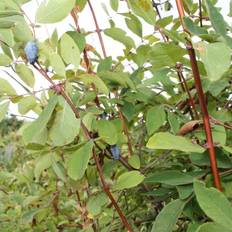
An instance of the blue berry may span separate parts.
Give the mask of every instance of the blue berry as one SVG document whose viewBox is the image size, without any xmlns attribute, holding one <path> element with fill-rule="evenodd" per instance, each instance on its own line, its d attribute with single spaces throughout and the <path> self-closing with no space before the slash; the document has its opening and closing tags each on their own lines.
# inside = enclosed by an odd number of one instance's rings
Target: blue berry
<svg viewBox="0 0 232 232">
<path fill-rule="evenodd" d="M 27 43 L 24 49 L 25 53 L 30 64 L 34 64 L 37 61 L 38 57 L 38 47 L 36 43 L 31 41 Z"/>
<path fill-rule="evenodd" d="M 116 145 L 112 145 L 110 148 L 110 149 L 113 159 L 118 160 L 120 159 L 120 150 L 118 146 Z"/>
</svg>

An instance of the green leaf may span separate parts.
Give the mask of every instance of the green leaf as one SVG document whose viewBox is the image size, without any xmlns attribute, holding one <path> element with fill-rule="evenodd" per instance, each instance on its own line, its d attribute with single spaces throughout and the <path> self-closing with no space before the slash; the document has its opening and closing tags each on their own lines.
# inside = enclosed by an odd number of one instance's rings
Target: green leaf
<svg viewBox="0 0 232 232">
<path fill-rule="evenodd" d="M 0 54 L 0 66 L 6 66 L 10 65 L 12 61 L 8 56 L 4 54 Z"/>
<path fill-rule="evenodd" d="M 146 120 L 146 127 L 149 135 L 151 135 L 156 131 L 163 125 L 166 120 L 166 114 L 163 108 L 155 106 L 155 107 L 150 108 L 147 113 Z"/>
<path fill-rule="evenodd" d="M 128 73 L 120 72 L 116 72 L 105 71 L 103 72 L 97 73 L 106 84 L 110 84 L 114 87 L 119 85 L 123 87 L 128 87 L 132 89 L 136 88 L 135 87 L 134 84 L 130 78 L 130 75 Z"/>
<path fill-rule="evenodd" d="M 79 149 L 72 154 L 68 163 L 68 174 L 71 178 L 75 180 L 79 180 L 83 177 L 88 165 L 92 152 L 93 145 L 93 141 L 89 141 Z"/>
<path fill-rule="evenodd" d="M 198 202 L 201 208 L 208 217 L 218 224 L 225 227 L 226 228 L 231 229 L 232 227 L 232 208 L 230 203 L 227 199 L 223 193 L 214 188 L 206 188 L 204 184 L 203 183 L 199 181 L 195 181 L 194 184 L 194 189 L 196 196 Z"/>
<path fill-rule="evenodd" d="M 137 15 L 141 17 L 148 23 L 152 25 L 154 25 L 155 24 L 156 14 L 153 8 L 152 4 L 150 0 L 128 0 L 129 5 L 133 12 Z"/>
<path fill-rule="evenodd" d="M 6 115 L 9 108 L 9 102 L 4 102 L 6 103 L 0 104 L 0 122 L 4 119 Z"/>
<path fill-rule="evenodd" d="M 13 96 L 17 95 L 16 91 L 14 89 L 9 83 L 7 80 L 0 78 L 0 95 L 6 95 Z"/>
<path fill-rule="evenodd" d="M 22 64 L 17 64 L 16 67 L 16 72 L 24 83 L 25 83 L 29 86 L 33 88 L 35 83 L 35 79 L 33 73 L 26 65 Z"/>
<path fill-rule="evenodd" d="M 59 98 L 59 104 L 60 104 L 62 108 L 57 112 L 56 113 L 55 118 L 50 130 L 49 131 L 49 136 L 52 142 L 53 147 L 54 146 L 63 146 L 72 142 L 79 133 L 80 127 L 80 119 L 75 118 L 75 115 L 70 107 L 67 102 L 66 102 L 61 98 Z"/>
<path fill-rule="evenodd" d="M 140 168 L 140 159 L 138 155 L 131 155 L 133 156 L 129 157 L 128 162 L 133 168 L 138 169 Z"/>
<path fill-rule="evenodd" d="M 53 170 L 59 179 L 63 181 L 64 182 L 66 182 L 66 178 L 65 171 L 62 165 L 58 162 L 56 162 L 53 158 L 52 166 Z"/>
<path fill-rule="evenodd" d="M 0 11 L 0 18 L 4 17 L 8 17 L 17 15 L 21 15 L 23 14 L 17 11 L 13 11 L 9 10 L 7 11 Z"/>
<path fill-rule="evenodd" d="M 108 199 L 108 198 L 105 193 L 99 193 L 99 194 L 91 196 L 88 200 L 88 201 L 86 206 L 88 211 L 91 215 L 95 216 L 101 213 L 102 209 L 102 208 L 106 203 L 107 205 Z"/>
<path fill-rule="evenodd" d="M 191 184 L 187 184 L 189 185 L 181 185 L 176 187 L 179 195 L 180 199 L 183 200 L 187 199 L 193 192 L 193 185 Z"/>
<path fill-rule="evenodd" d="M 224 18 L 220 13 L 216 7 L 212 4 L 211 0 L 206 0 L 206 6 L 209 17 L 213 27 L 217 33 L 221 35 L 229 46 L 232 48 L 232 38 L 230 38 L 227 34 L 227 24 L 224 19 Z"/>
<path fill-rule="evenodd" d="M 201 154 L 197 153 L 190 154 L 190 156 L 189 157 L 192 163 L 198 166 L 210 167 L 211 166 L 208 151 L 205 151 L 205 152 Z M 228 168 L 228 169 L 232 168 L 232 162 L 230 158 L 228 156 L 223 150 L 219 148 L 215 148 L 217 162 L 218 168 Z"/>
<path fill-rule="evenodd" d="M 169 171 L 160 171 L 151 175 L 145 179 L 145 182 L 148 183 L 159 183 L 176 186 L 179 185 L 183 185 L 193 183 L 193 177 L 185 173 L 179 171 L 171 170 Z"/>
<path fill-rule="evenodd" d="M 180 124 L 178 120 L 178 118 L 174 113 L 170 112 L 168 112 L 168 121 L 170 125 L 171 129 L 171 131 L 175 134 L 177 134 L 180 128 Z"/>
<path fill-rule="evenodd" d="M 80 53 L 79 49 L 77 45 L 71 37 L 66 33 L 61 37 L 60 42 L 60 52 L 63 59 L 66 63 L 66 64 L 70 64 L 74 65 L 74 66 L 76 70 L 79 66 L 80 62 Z"/>
<path fill-rule="evenodd" d="M 13 30 L 15 40 L 19 42 L 25 42 L 25 43 L 29 41 L 32 41 L 34 39 L 33 36 L 32 32 L 28 25 L 25 21 L 21 22 L 17 22 L 15 26 L 15 27 L 12 28 L 12 32 Z"/>
<path fill-rule="evenodd" d="M 191 141 L 184 137 L 178 136 L 173 135 L 167 132 L 161 132 L 153 135 L 149 140 L 147 144 L 147 147 L 151 149 L 170 150 L 174 150 L 186 152 L 193 152 L 200 153 L 204 152 L 205 149 L 200 146 L 196 144 L 193 144 Z"/>
<path fill-rule="evenodd" d="M 153 225 L 151 232 L 171 232 L 173 231 L 177 221 L 181 214 L 185 206 L 186 202 L 179 199 L 172 201 L 164 207 L 158 215 Z"/>
<path fill-rule="evenodd" d="M 130 172 L 126 172 L 119 176 L 116 183 L 113 186 L 113 190 L 121 190 L 125 189 L 132 188 L 138 185 L 143 181 L 145 177 L 138 171 L 128 171 Z"/>
<path fill-rule="evenodd" d="M 229 69 L 231 61 L 231 53 L 230 48 L 225 45 L 225 44 L 220 42 L 208 44 L 202 42 L 200 43 L 199 43 L 197 47 L 201 58 L 204 65 L 207 73 L 207 77 L 212 81 L 216 81 L 220 79 L 225 72 Z M 220 59 L 215 59 L 215 57 L 220 57 Z"/>
<path fill-rule="evenodd" d="M 156 43 L 152 48 L 149 54 L 149 57 L 152 62 L 153 66 L 153 69 L 159 69 L 166 66 L 170 67 L 171 66 L 175 66 L 177 62 L 182 62 L 183 64 L 183 56 L 186 55 L 186 50 L 182 48 L 181 47 L 171 43 L 167 44 L 163 43 Z"/>
<path fill-rule="evenodd" d="M 117 12 L 118 10 L 119 4 L 119 0 L 110 0 L 110 4 L 112 9 Z"/>
<path fill-rule="evenodd" d="M 13 47 L 15 43 L 14 38 L 13 32 L 11 30 L 7 29 L 0 29 L 0 37 L 2 41 L 6 43 L 9 47 Z M 5 52 L 8 56 L 8 57 L 12 57 L 9 55 Z"/>
<path fill-rule="evenodd" d="M 112 67 L 112 57 L 108 57 L 100 61 L 97 69 L 97 72 L 105 71 L 109 71 Z"/>
<path fill-rule="evenodd" d="M 208 34 L 207 30 L 199 26 L 197 26 L 197 24 L 192 21 L 189 17 L 184 17 L 184 22 L 185 26 L 188 30 L 190 32 L 195 35 Z"/>
<path fill-rule="evenodd" d="M 52 164 L 52 158 L 53 160 L 52 156 L 55 154 L 48 154 L 44 155 L 39 158 L 35 161 L 35 165 L 34 174 L 37 181 L 38 181 L 40 176 L 44 170 L 49 168 Z"/>
<path fill-rule="evenodd" d="M 19 101 L 18 105 L 18 109 L 19 113 L 23 115 L 27 113 L 31 110 L 33 110 L 36 106 L 37 105 L 36 100 L 34 96 L 28 96 L 23 98 Z"/>
<path fill-rule="evenodd" d="M 68 34 L 74 41 L 77 45 L 80 51 L 82 52 L 84 50 L 86 43 L 85 36 L 82 34 L 76 31 L 69 31 L 65 33 Z"/>
<path fill-rule="evenodd" d="M 0 29 L 9 29 L 15 26 L 15 23 L 10 21 L 6 21 L 0 20 Z"/>
<path fill-rule="evenodd" d="M 232 232 L 232 229 L 226 228 L 221 225 L 216 223 L 208 222 L 209 223 L 205 223 L 198 227 L 199 228 L 195 231 L 198 232 L 220 232 L 218 231 L 225 232 Z"/>
<path fill-rule="evenodd" d="M 100 120 L 95 123 L 98 125 L 96 125 L 98 133 L 102 140 L 111 145 L 113 145 L 117 143 L 118 137 L 117 130 L 113 123 L 111 121 L 105 120 Z"/>
<path fill-rule="evenodd" d="M 92 74 L 83 74 L 77 77 L 77 78 L 82 81 L 85 85 L 89 85 L 94 84 L 95 86 L 98 90 L 98 91 L 107 95 L 109 94 L 109 91 L 107 87 L 103 81 L 102 82 L 101 78 L 96 75 Z"/>
<path fill-rule="evenodd" d="M 50 53 L 49 60 L 52 67 L 56 73 L 58 75 L 62 77 L 65 77 L 66 76 L 65 67 L 65 66 L 62 59 L 61 58 L 57 53 L 52 53 L 51 55 Z"/>
<path fill-rule="evenodd" d="M 113 27 L 114 28 L 105 29 L 104 32 L 106 35 L 117 41 L 122 43 L 123 44 L 129 49 L 134 48 L 135 46 L 135 44 L 132 38 L 128 36 L 127 36 L 125 31 L 119 28 Z"/>
<path fill-rule="evenodd" d="M 70 12 L 73 8 L 75 4 L 75 0 L 45 0 L 47 1 L 43 1 L 39 7 L 36 13 L 36 21 L 39 23 L 55 23 L 60 21 L 67 17 Z"/>
<path fill-rule="evenodd" d="M 83 9 L 84 9 L 87 2 L 87 0 L 76 0 L 76 4 L 79 8 L 81 12 Z"/>
<path fill-rule="evenodd" d="M 49 101 L 49 103 L 48 104 L 40 115 L 38 119 L 33 122 L 23 130 L 23 138 L 24 142 L 26 145 L 30 144 L 34 144 L 45 145 L 45 144 L 47 141 L 48 136 L 47 123 L 48 123 L 53 112 L 57 103 L 57 96 L 53 96 Z"/>
<path fill-rule="evenodd" d="M 141 23 L 137 17 L 131 14 L 129 14 L 125 15 L 129 18 L 125 18 L 125 22 L 126 22 L 128 28 L 134 33 L 140 37 L 144 36 L 143 35 L 143 30 L 142 25 Z"/>
</svg>

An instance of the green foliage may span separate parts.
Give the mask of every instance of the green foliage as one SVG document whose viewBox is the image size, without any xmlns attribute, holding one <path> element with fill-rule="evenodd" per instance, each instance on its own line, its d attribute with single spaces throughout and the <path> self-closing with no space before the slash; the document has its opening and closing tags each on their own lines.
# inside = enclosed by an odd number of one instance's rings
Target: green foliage
<svg viewBox="0 0 232 232">
<path fill-rule="evenodd" d="M 183 30 L 179 19 L 174 12 L 175 5 L 168 1 L 132 0 L 125 1 L 113 0 L 105 1 L 103 7 L 108 16 L 108 26 L 102 27 L 98 7 L 99 1 L 75 0 L 52 0 L 42 1 L 36 10 L 36 21 L 35 25 L 28 20 L 27 8 L 23 4 L 33 2 L 29 0 L 0 0 L 0 65 L 2 69 L 0 83 L 0 231 L 82 231 L 131 231 L 122 224 L 122 213 L 134 231 L 143 232 L 184 232 L 231 231 L 232 225 L 231 191 L 232 181 L 232 164 L 231 61 L 231 27 L 225 20 L 215 1 L 210 0 L 202 1 L 202 24 L 200 23 L 198 1 L 183 0 L 186 15 L 183 19 L 183 23 L 189 33 Z M 191 41 L 195 50 L 213 136 L 217 162 L 223 189 L 223 193 L 214 189 L 206 138 L 199 98 L 186 45 L 187 41 Z M 39 46 L 38 61 L 32 65 L 28 63 L 24 51 L 25 45 L 29 42 Z M 82 25 L 82 17 L 89 13 L 87 20 L 92 20 L 93 12 L 100 27 L 90 31 Z M 57 22 L 55 31 L 41 39 L 38 28 Z M 23 122 L 11 116 L 12 108 L 20 117 L 25 118 Z M 42 89 L 38 88 L 43 77 L 47 81 Z M 88 36 L 92 35 L 100 37 L 95 40 L 96 44 Z M 120 43 L 124 48 L 115 55 L 114 51 L 121 48 Z M 157 7 L 164 18 L 158 18 Z M 108 46 L 107 41 L 113 43 L 112 47 Z M 119 17 L 124 23 L 119 25 Z"/>
</svg>

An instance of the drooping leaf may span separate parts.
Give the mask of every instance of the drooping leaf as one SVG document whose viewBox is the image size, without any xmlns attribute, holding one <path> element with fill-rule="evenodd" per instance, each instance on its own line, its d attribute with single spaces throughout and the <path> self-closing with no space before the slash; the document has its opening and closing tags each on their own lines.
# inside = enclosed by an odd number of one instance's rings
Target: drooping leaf
<svg viewBox="0 0 232 232">
<path fill-rule="evenodd" d="M 66 76 L 65 67 L 65 66 L 62 59 L 61 58 L 57 53 L 53 53 L 51 54 L 50 55 L 49 60 L 52 67 L 56 73 L 57 74 L 61 76 L 61 77 L 65 77 Z"/>
<path fill-rule="evenodd" d="M 35 79 L 33 73 L 26 65 L 22 64 L 17 64 L 16 67 L 16 72 L 24 83 L 25 83 L 29 86 L 33 88 L 35 83 Z"/>
<path fill-rule="evenodd" d="M 128 28 L 134 33 L 140 37 L 144 36 L 143 35 L 143 30 L 142 25 L 138 18 L 132 14 L 127 14 L 125 20 L 126 23 Z"/>
<path fill-rule="evenodd" d="M 39 23 L 44 23 L 46 24 L 51 23 L 55 23 L 60 21 L 67 17 L 70 12 L 74 6 L 75 2 L 75 0 L 48 0 L 46 1 L 44 0 L 39 7 L 36 13 L 36 21 Z"/>
<path fill-rule="evenodd" d="M 193 152 L 200 153 L 204 152 L 205 149 L 200 146 L 196 144 L 193 144 L 191 141 L 184 137 L 178 136 L 173 135 L 167 132 L 160 132 L 155 134 L 148 140 L 147 147 L 152 149 L 169 150 L 174 150 L 186 152 Z"/>
<path fill-rule="evenodd" d="M 153 8 L 152 3 L 150 0 L 128 0 L 129 5 L 132 10 L 133 11 L 135 15 L 137 15 L 141 17 L 148 23 L 152 25 L 154 25 L 156 20 L 156 14 Z"/>
<path fill-rule="evenodd" d="M 194 189 L 196 196 L 198 202 L 201 208 L 209 218 L 210 218 L 215 222 L 220 225 L 225 227 L 226 228 L 231 229 L 232 227 L 232 206 L 223 193 L 214 188 L 206 188 L 203 183 L 199 181 L 195 181 L 194 184 Z"/>
<path fill-rule="evenodd" d="M 0 66 L 6 66 L 10 65 L 12 61 L 8 56 L 4 54 L 0 54 Z"/>
<path fill-rule="evenodd" d="M 185 206 L 186 202 L 179 199 L 172 201 L 164 207 L 158 215 L 153 225 L 151 232 L 172 232 L 174 229 L 174 227 L 183 210 Z"/>
<path fill-rule="evenodd" d="M 124 173 L 118 177 L 117 181 L 113 186 L 113 190 L 121 190 L 125 189 L 132 188 L 138 185 L 143 181 L 145 177 L 138 171 L 130 171 L 125 173 Z"/>
<path fill-rule="evenodd" d="M 231 53 L 230 48 L 225 45 L 225 44 L 220 42 L 208 44 L 202 42 L 200 43 L 199 43 L 197 47 L 201 58 L 207 72 L 207 77 L 212 81 L 216 81 L 220 79 L 225 72 L 229 69 L 231 61 Z M 215 57 L 220 57 L 220 59 L 215 59 Z"/>
<path fill-rule="evenodd" d="M 110 4 L 112 9 L 115 11 L 117 11 L 119 6 L 119 0 L 110 0 Z"/>
<path fill-rule="evenodd" d="M 7 113 L 9 106 L 9 102 L 5 102 L 5 103 L 0 104 L 0 122 L 4 119 Z"/>
<path fill-rule="evenodd" d="M 122 43 L 123 44 L 128 48 L 130 49 L 131 48 L 135 47 L 135 44 L 132 38 L 128 36 L 127 36 L 125 31 L 119 28 L 113 27 L 114 28 L 105 29 L 104 32 L 106 35 L 117 41 Z"/>
<path fill-rule="evenodd" d="M 52 155 L 55 155 L 51 153 L 44 155 L 40 157 L 35 161 L 35 165 L 34 174 L 37 181 L 38 181 L 40 176 L 44 170 L 49 168 L 52 164 Z"/>
<path fill-rule="evenodd" d="M 76 180 L 80 180 L 83 176 L 87 168 L 88 164 L 90 158 L 92 153 L 93 143 L 91 140 L 84 145 L 72 154 L 68 163 L 68 174 L 72 179 Z"/>
<path fill-rule="evenodd" d="M 47 141 L 48 136 L 47 123 L 48 123 L 53 112 L 57 103 L 57 96 L 53 96 L 50 100 L 48 104 L 40 115 L 38 119 L 33 122 L 23 130 L 23 139 L 25 144 L 34 144 L 45 145 L 45 144 Z"/>
<path fill-rule="evenodd" d="M 74 66 L 76 70 L 79 66 L 80 62 L 80 53 L 79 49 L 77 45 L 71 37 L 66 33 L 61 37 L 60 42 L 60 52 L 63 59 L 67 65 L 70 64 L 74 65 Z"/>
<path fill-rule="evenodd" d="M 105 120 L 100 120 L 96 122 L 97 132 L 98 130 L 99 135 L 102 139 L 102 140 L 111 145 L 113 145 L 117 143 L 118 137 L 117 130 L 113 123 L 111 121 Z"/>
<path fill-rule="evenodd" d="M 166 120 L 166 114 L 162 107 L 153 107 L 148 110 L 146 118 L 146 127 L 149 135 L 151 135 L 156 131 L 163 125 Z"/>
<path fill-rule="evenodd" d="M 54 121 L 49 131 L 49 136 L 52 142 L 53 147 L 54 146 L 63 146 L 72 142 L 78 134 L 80 129 L 80 119 L 75 118 L 75 115 L 70 107 L 67 102 L 66 102 L 61 98 L 59 98 L 59 102 L 62 108 L 57 112 L 56 113 Z"/>
<path fill-rule="evenodd" d="M 12 96 L 17 95 L 16 91 L 14 89 L 8 81 L 4 79 L 0 78 L 0 95 L 7 95 Z"/>
<path fill-rule="evenodd" d="M 19 113 L 23 115 L 27 113 L 31 110 L 32 110 L 36 107 L 37 103 L 35 97 L 33 96 L 28 96 L 23 98 L 19 101 L 18 105 L 18 109 Z"/>
</svg>

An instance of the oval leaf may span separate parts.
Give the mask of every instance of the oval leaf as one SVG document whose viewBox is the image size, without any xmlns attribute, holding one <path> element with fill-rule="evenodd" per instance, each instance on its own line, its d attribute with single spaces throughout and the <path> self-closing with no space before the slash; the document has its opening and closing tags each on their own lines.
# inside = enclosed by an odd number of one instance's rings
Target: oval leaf
<svg viewBox="0 0 232 232">
<path fill-rule="evenodd" d="M 36 14 L 36 21 L 39 23 L 55 23 L 60 21 L 67 17 L 70 12 L 74 6 L 75 4 L 75 0 L 48 0 L 44 1 L 43 1 L 39 7 Z"/>
<path fill-rule="evenodd" d="M 186 152 L 193 152 L 200 153 L 204 152 L 205 149 L 200 146 L 196 144 L 194 144 L 189 140 L 186 138 L 180 136 L 176 136 L 171 134 L 167 132 L 161 132 L 153 135 L 149 140 L 147 144 L 147 147 L 152 149 L 169 150 L 176 150 Z"/>
<path fill-rule="evenodd" d="M 172 232 L 177 221 L 183 210 L 186 203 L 187 202 L 178 199 L 176 200 L 175 200 L 166 205 L 161 211 L 157 217 L 153 225 L 152 230 L 151 232 Z"/>
<path fill-rule="evenodd" d="M 88 163 L 92 153 L 93 143 L 94 142 L 90 141 L 87 143 L 75 152 L 72 155 L 68 163 L 68 174 L 72 179 L 77 180 L 81 179 L 83 177 L 88 165 Z"/>
<path fill-rule="evenodd" d="M 130 188 L 134 187 L 138 185 L 143 181 L 145 177 L 138 171 L 129 171 L 131 172 L 122 173 L 124 174 L 120 175 L 116 183 L 113 187 L 113 190 L 121 190 Z"/>
<path fill-rule="evenodd" d="M 202 182 L 198 181 L 194 182 L 194 189 L 196 196 L 198 202 L 201 208 L 209 218 L 210 218 L 215 222 L 231 230 L 232 226 L 232 208 L 230 203 L 227 199 L 223 193 L 214 188 L 206 188 Z"/>
</svg>

